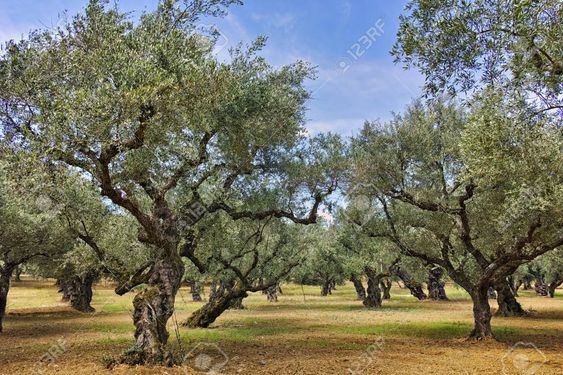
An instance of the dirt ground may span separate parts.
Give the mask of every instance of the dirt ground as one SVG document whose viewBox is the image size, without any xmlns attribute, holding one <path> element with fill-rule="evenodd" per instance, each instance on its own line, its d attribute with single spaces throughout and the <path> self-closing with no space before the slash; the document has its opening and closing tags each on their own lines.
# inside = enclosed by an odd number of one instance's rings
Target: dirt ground
<svg viewBox="0 0 563 375">
<path fill-rule="evenodd" d="M 95 314 L 81 314 L 73 311 L 61 302 L 52 281 L 26 281 L 14 283 L 10 293 L 4 333 L 0 334 L 0 374 L 106 374 L 110 375 L 139 374 L 425 374 L 563 374 L 563 290 L 558 290 L 556 298 L 537 297 L 533 292 L 521 292 L 520 301 L 531 314 L 524 318 L 493 318 L 493 327 L 498 341 L 475 342 L 464 340 L 471 329 L 471 305 L 465 294 L 456 289 L 449 287 L 450 302 L 418 301 L 394 284 L 391 300 L 386 301 L 380 310 L 367 310 L 356 299 L 351 285 L 341 286 L 329 297 L 320 297 L 318 287 L 286 285 L 278 303 L 268 303 L 264 295 L 256 293 L 245 300 L 246 310 L 227 311 L 208 329 L 187 329 L 178 325 L 202 304 L 191 302 L 187 290 L 182 289 L 177 302 L 177 312 L 170 324 L 170 344 L 180 353 L 186 354 L 185 366 L 172 368 L 119 366 L 110 370 L 105 369 L 103 362 L 131 346 L 133 330 L 130 314 L 131 296 L 117 297 L 109 284 L 96 285 L 94 296 Z"/>
</svg>

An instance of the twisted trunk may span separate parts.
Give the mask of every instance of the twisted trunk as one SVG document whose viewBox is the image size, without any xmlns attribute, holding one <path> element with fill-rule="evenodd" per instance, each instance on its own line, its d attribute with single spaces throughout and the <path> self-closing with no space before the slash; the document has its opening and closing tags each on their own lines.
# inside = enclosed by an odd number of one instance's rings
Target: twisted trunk
<svg viewBox="0 0 563 375">
<path fill-rule="evenodd" d="M 332 282 L 330 279 L 324 281 L 321 287 L 321 296 L 327 296 L 330 294 L 332 294 Z"/>
<path fill-rule="evenodd" d="M 278 302 L 277 289 L 278 291 L 278 286 L 277 284 L 270 287 L 265 290 L 266 295 L 269 302 Z"/>
<path fill-rule="evenodd" d="M 91 304 L 93 294 L 92 290 L 92 286 L 95 279 L 95 275 L 89 274 L 83 277 L 75 277 L 72 281 L 72 286 L 70 292 L 70 303 L 73 308 L 81 312 L 89 313 L 95 311 Z"/>
<path fill-rule="evenodd" d="M 516 299 L 508 281 L 504 279 L 494 284 L 495 289 L 497 293 L 497 301 L 499 307 L 495 315 L 508 317 L 509 316 L 522 316 L 526 314 L 524 310 Z"/>
<path fill-rule="evenodd" d="M 201 286 L 200 283 L 194 280 L 193 280 L 189 282 L 190 286 L 190 291 L 192 296 L 192 300 L 195 302 L 201 302 L 202 300 L 201 293 L 200 295 L 201 290 Z"/>
<path fill-rule="evenodd" d="M 544 283 L 543 279 L 538 278 L 535 283 L 534 288 L 535 292 L 541 296 L 547 296 L 548 294 L 548 286 Z"/>
<path fill-rule="evenodd" d="M 368 279 L 368 283 L 367 294 L 363 301 L 364 306 L 370 308 L 374 308 L 381 307 L 382 303 L 382 293 L 379 284 L 382 276 L 378 275 L 373 269 L 366 267 L 365 271 Z"/>
<path fill-rule="evenodd" d="M 226 292 L 222 295 L 218 296 L 215 298 L 210 298 L 209 302 L 193 313 L 182 325 L 192 328 L 206 328 L 216 320 L 223 312 L 232 307 L 233 302 L 240 301 L 248 295 L 246 291 L 237 288 Z"/>
<path fill-rule="evenodd" d="M 383 291 L 383 299 L 389 299 L 391 298 L 390 291 L 392 284 L 391 280 L 387 280 L 384 279 L 380 281 L 380 286 Z"/>
<path fill-rule="evenodd" d="M 350 278 L 350 279 L 353 284 L 356 291 L 358 301 L 359 300 L 364 300 L 366 296 L 366 292 L 364 287 L 361 281 L 361 279 L 354 275 L 353 274 Z"/>
<path fill-rule="evenodd" d="M 480 340 L 483 339 L 494 338 L 491 326 L 491 314 L 488 295 L 489 287 L 488 285 L 482 285 L 470 291 L 473 304 L 474 328 L 470 335 L 470 337 Z"/>
<path fill-rule="evenodd" d="M 563 284 L 563 280 L 559 279 L 555 281 L 554 281 L 549 284 L 548 291 L 548 295 L 550 298 L 554 298 L 555 294 L 555 290 L 562 284 Z"/>
<path fill-rule="evenodd" d="M 428 283 L 428 293 L 429 297 L 433 300 L 448 300 L 445 290 L 445 283 L 442 279 L 444 271 L 441 267 L 434 267 L 429 270 Z"/>
<path fill-rule="evenodd" d="M 12 275 L 13 271 L 13 267 L 6 267 L 4 268 L 0 268 L 0 334 L 3 330 L 3 322 L 5 315 L 7 304 L 7 299 L 10 286 L 10 279 Z"/>
<path fill-rule="evenodd" d="M 175 297 L 180 287 L 184 269 L 184 265 L 180 257 L 173 251 L 169 251 L 167 255 L 157 261 L 151 269 L 146 288 L 137 294 L 133 301 L 134 312 L 133 319 L 135 327 L 135 345 L 123 355 L 122 362 L 132 365 L 143 364 L 163 364 L 169 366 L 173 364 L 173 357 L 166 347 L 167 341 L 169 336 L 166 325 L 174 310 Z"/>
<path fill-rule="evenodd" d="M 410 290 L 411 294 L 419 300 L 425 300 L 427 297 L 423 291 L 422 284 L 416 281 L 404 268 L 397 264 L 392 267 L 392 272 L 396 274 L 403 282 L 405 286 Z"/>
</svg>

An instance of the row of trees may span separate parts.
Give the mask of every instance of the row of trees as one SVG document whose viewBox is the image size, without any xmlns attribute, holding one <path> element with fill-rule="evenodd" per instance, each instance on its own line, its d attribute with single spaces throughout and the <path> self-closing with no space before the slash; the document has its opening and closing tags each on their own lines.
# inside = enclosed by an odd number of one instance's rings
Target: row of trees
<svg viewBox="0 0 563 375">
<path fill-rule="evenodd" d="M 167 346 L 167 323 L 174 311 L 175 298 L 183 281 L 189 282 L 197 299 L 202 283 L 212 281 L 215 286 L 208 302 L 184 324 L 207 327 L 226 309 L 238 305 L 249 292 L 265 291 L 273 300 L 278 283 L 290 277 L 304 283 L 319 283 L 325 295 L 345 279 L 353 282 L 366 307 L 378 307 L 389 292 L 391 279 L 399 279 L 417 299 L 426 298 L 421 282 L 427 282 L 432 299 L 445 299 L 443 273 L 471 295 L 475 323 L 472 337 L 492 338 L 489 289 L 497 290 L 500 311 L 506 315 L 522 313 L 513 286 L 540 265 L 535 278 L 556 287 L 561 281 L 562 212 L 561 97 L 561 5 L 547 1 L 514 3 L 511 8 L 484 1 L 411 1 L 403 18 L 393 54 L 399 60 L 425 74 L 427 101 L 418 100 L 387 123 L 367 122 L 359 135 L 347 141 L 329 133 L 310 137 L 303 129 L 308 92 L 303 84 L 315 71 L 303 61 L 274 69 L 259 54 L 265 38 L 232 49 L 229 62 L 220 62 L 212 53 L 216 34 L 197 25 L 200 18 L 220 15 L 237 0 L 161 1 L 156 11 L 143 13 L 137 22 L 100 0 L 91 0 L 85 11 L 54 30 L 34 31 L 26 40 L 8 42 L 0 58 L 0 194 L 0 318 L 5 309 L 10 277 L 21 263 L 36 275 L 56 278 L 63 294 L 77 310 L 91 312 L 92 284 L 101 277 L 114 280 L 119 296 L 132 291 L 135 345 L 118 360 L 129 364 L 176 362 Z M 316 226 L 322 208 L 333 218 Z M 346 204 L 334 204 L 340 195 Z"/>
</svg>

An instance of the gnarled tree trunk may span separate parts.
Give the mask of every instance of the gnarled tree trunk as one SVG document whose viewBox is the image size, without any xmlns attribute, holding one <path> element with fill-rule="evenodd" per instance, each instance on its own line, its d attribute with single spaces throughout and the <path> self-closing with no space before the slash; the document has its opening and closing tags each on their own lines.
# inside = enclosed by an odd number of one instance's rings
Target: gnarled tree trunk
<svg viewBox="0 0 563 375">
<path fill-rule="evenodd" d="M 368 278 L 368 283 L 367 294 L 363 301 L 364 306 L 371 308 L 381 307 L 382 303 L 382 292 L 379 285 L 382 276 L 377 274 L 372 268 L 366 267 L 365 271 Z"/>
<path fill-rule="evenodd" d="M 428 293 L 429 297 L 433 300 L 448 300 L 445 290 L 445 283 L 442 279 L 444 271 L 441 267 L 434 267 L 429 270 L 428 283 Z"/>
<path fill-rule="evenodd" d="M 174 311 L 175 297 L 180 287 L 184 270 L 184 265 L 180 257 L 171 251 L 164 257 L 156 261 L 150 270 L 150 274 L 147 281 L 148 286 L 137 294 L 133 301 L 134 310 L 133 315 L 133 320 L 136 328 L 135 333 L 135 345 L 123 355 L 122 362 L 132 365 L 141 364 L 157 364 L 172 365 L 174 361 L 166 346 L 169 334 L 165 326 Z"/>
<path fill-rule="evenodd" d="M 397 264 L 391 267 L 391 271 L 399 277 L 407 288 L 410 290 L 411 294 L 419 300 L 425 300 L 427 297 L 423 291 L 422 284 L 416 281 L 404 268 L 399 265 L 401 264 Z"/>
<path fill-rule="evenodd" d="M 88 313 L 94 312 L 95 310 L 91 305 L 93 295 L 92 288 L 93 283 L 97 277 L 97 275 L 93 273 L 89 273 L 83 276 L 75 276 L 69 280 L 70 287 L 68 287 L 69 299 L 71 306 L 78 311 Z"/>
<path fill-rule="evenodd" d="M 494 287 L 497 293 L 497 301 L 499 307 L 495 315 L 502 316 L 522 316 L 526 314 L 524 310 L 516 299 L 510 286 L 507 280 L 505 279 L 495 283 Z"/>
<path fill-rule="evenodd" d="M 492 332 L 491 323 L 491 319 L 492 317 L 490 309 L 488 293 L 489 289 L 488 285 L 475 288 L 471 293 L 473 304 L 474 328 L 470 335 L 470 337 L 477 339 L 486 339 L 494 337 Z"/>
<path fill-rule="evenodd" d="M 544 282 L 542 279 L 537 279 L 534 286 L 534 289 L 536 293 L 542 296 L 547 296 L 548 294 L 548 287 Z"/>
<path fill-rule="evenodd" d="M 13 267 L 0 267 L 0 334 L 3 330 L 3 322 L 5 315 L 7 304 L 7 299 L 10 286 L 10 279 L 12 275 L 13 271 Z"/>
<path fill-rule="evenodd" d="M 212 298 L 203 306 L 192 314 L 182 325 L 192 328 L 206 328 L 216 320 L 223 312 L 232 307 L 233 302 L 239 300 L 242 302 L 242 299 L 248 295 L 246 291 L 236 288 L 237 289 L 232 289 L 219 296 Z"/>
<path fill-rule="evenodd" d="M 380 286 L 383 291 L 383 299 L 389 299 L 391 298 L 390 291 L 392 284 L 391 280 L 382 279 L 380 282 Z"/>
<path fill-rule="evenodd" d="M 190 291 L 192 296 L 192 300 L 195 302 L 201 302 L 202 298 L 200 293 L 201 291 L 201 287 L 200 283 L 192 279 L 189 283 L 190 287 Z"/>
<path fill-rule="evenodd" d="M 366 296 L 366 292 L 364 287 L 361 281 L 361 278 L 360 278 L 355 275 L 351 275 L 350 279 L 353 284 L 356 291 L 358 301 L 359 300 L 363 300 Z"/>
<path fill-rule="evenodd" d="M 271 286 L 265 290 L 265 293 L 269 302 L 278 302 L 277 290 L 278 290 L 278 284 Z"/>
<path fill-rule="evenodd" d="M 329 279 L 324 281 L 321 287 L 321 296 L 327 296 L 330 294 L 332 294 L 332 281 Z"/>
</svg>

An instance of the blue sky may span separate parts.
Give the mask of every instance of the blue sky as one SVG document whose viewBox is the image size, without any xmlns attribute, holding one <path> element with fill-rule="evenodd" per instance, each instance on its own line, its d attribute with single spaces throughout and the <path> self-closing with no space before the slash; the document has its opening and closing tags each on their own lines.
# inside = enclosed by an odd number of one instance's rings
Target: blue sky
<svg viewBox="0 0 563 375">
<path fill-rule="evenodd" d="M 420 94 L 423 79 L 416 71 L 406 71 L 394 64 L 389 52 L 394 42 L 398 26 L 398 19 L 407 1 L 402 0 L 246 0 L 244 5 L 232 7 L 225 18 L 212 20 L 222 33 L 221 46 L 217 51 L 220 57 L 225 55 L 228 48 L 240 42 L 248 43 L 259 35 L 268 36 L 268 44 L 263 53 L 273 65 L 283 65 L 300 59 L 308 61 L 318 67 L 318 79 L 307 84 L 313 92 L 313 97 L 308 104 L 309 109 L 307 126 L 312 132 L 331 131 L 346 135 L 357 134 L 365 120 L 388 119 L 392 111 L 399 111 L 414 98 Z M 60 13 L 67 9 L 70 14 L 74 14 L 84 7 L 88 0 L 0 0 L 0 41 L 19 38 L 31 29 L 56 25 Z M 121 0 L 118 5 L 121 9 L 138 13 L 144 9 L 154 9 L 158 0 Z"/>
</svg>

